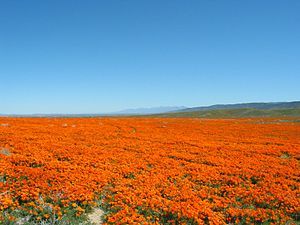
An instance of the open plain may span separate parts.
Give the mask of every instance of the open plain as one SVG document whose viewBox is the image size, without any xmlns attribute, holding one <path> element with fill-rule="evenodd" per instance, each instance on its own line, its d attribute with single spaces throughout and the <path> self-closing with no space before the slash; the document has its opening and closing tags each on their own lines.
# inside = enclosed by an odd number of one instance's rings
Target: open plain
<svg viewBox="0 0 300 225">
<path fill-rule="evenodd" d="M 88 213 L 98 207 L 104 212 L 101 222 L 109 224 L 228 224 L 232 223 L 249 224 L 279 224 L 299 222 L 300 203 L 299 198 L 300 172 L 299 168 L 300 152 L 300 127 L 299 120 L 283 118 L 267 119 L 208 119 L 186 118 L 4 118 L 0 119 L 0 200 L 1 220 L 8 224 L 18 221 L 20 217 L 27 218 L 28 223 L 37 224 L 41 221 L 53 221 L 66 220 L 68 214 L 82 221 L 86 220 Z"/>
</svg>

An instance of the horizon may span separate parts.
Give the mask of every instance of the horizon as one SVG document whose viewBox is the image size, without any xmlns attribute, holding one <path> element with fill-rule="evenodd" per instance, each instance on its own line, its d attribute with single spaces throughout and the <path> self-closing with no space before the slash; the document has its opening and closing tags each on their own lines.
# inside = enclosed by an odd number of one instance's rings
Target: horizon
<svg viewBox="0 0 300 225">
<path fill-rule="evenodd" d="M 37 116 L 50 115 L 48 116 L 54 115 L 52 116 L 59 115 L 88 115 L 105 115 L 103 116 L 110 115 L 136 115 L 134 114 L 146 115 L 150 113 L 127 113 L 124 111 L 137 110 L 147 110 L 163 108 L 182 108 L 180 109 L 175 109 L 176 110 L 187 109 L 191 109 L 200 107 L 201 109 L 202 107 L 223 106 L 221 105 L 227 106 L 243 104 L 266 104 L 287 103 L 291 103 L 300 102 L 300 100 L 292 100 L 294 101 L 290 101 L 278 102 L 280 101 L 272 102 L 242 102 L 223 104 L 224 103 L 218 104 L 207 105 L 187 106 L 161 106 L 147 107 L 131 108 L 127 108 L 115 111 L 107 112 L 87 113 L 38 113 L 40 112 L 34 113 L 25 113 L 9 114 L 1 113 L 0 111 L 0 116 Z M 169 111 L 167 110 L 163 112 L 172 112 L 174 109 Z M 214 109 L 217 110 L 219 109 Z"/>
<path fill-rule="evenodd" d="M 130 109 L 176 106 L 195 107 L 219 104 L 231 104 L 261 102 L 282 102 L 299 101 L 300 97 L 299 85 L 300 81 L 300 26 L 299 1 L 254 1 L 248 2 L 222 1 L 191 1 L 187 4 L 180 1 L 117 1 L 105 2 L 91 1 L 87 2 L 73 1 L 43 1 L 33 0 L 29 2 L 16 2 L 8 1 L 0 3 L 0 95 L 0 115 L 50 114 L 104 114 Z"/>
</svg>

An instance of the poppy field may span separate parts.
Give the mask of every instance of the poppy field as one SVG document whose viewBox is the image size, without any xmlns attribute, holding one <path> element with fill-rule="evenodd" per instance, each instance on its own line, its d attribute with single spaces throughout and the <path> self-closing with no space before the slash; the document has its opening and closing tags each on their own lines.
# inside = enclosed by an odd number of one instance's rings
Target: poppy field
<svg viewBox="0 0 300 225">
<path fill-rule="evenodd" d="M 28 224 L 36 224 L 40 222 L 64 220 L 68 214 L 75 218 L 84 220 L 86 214 L 98 207 L 104 211 L 103 224 L 282 224 L 299 224 L 300 218 L 300 125 L 299 120 L 274 119 L 210 119 L 188 118 L 10 118 L 0 117 L 0 224 L 16 224 L 20 217 L 28 218 Z"/>
</svg>

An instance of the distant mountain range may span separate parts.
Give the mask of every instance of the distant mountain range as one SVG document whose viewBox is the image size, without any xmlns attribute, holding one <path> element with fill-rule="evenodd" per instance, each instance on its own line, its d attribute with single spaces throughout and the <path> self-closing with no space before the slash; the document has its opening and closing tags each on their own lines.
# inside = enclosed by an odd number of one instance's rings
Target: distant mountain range
<svg viewBox="0 0 300 225">
<path fill-rule="evenodd" d="M 174 111 L 172 112 L 190 112 L 199 111 L 214 110 L 233 109 L 250 109 L 248 108 L 255 109 L 266 109 L 264 110 L 271 109 L 291 109 L 300 108 L 300 101 L 294 101 L 290 102 L 279 102 L 259 103 L 248 103 L 228 104 L 219 104 L 208 106 L 194 107 L 182 109 Z"/>
<path fill-rule="evenodd" d="M 19 117 L 98 117 L 121 116 L 137 116 L 172 117 L 195 117 L 212 118 L 245 117 L 270 117 L 293 116 L 300 117 L 300 101 L 294 101 L 290 102 L 280 102 L 258 103 L 249 103 L 227 104 L 220 104 L 208 106 L 194 107 L 189 108 L 182 106 L 174 106 L 160 107 L 144 108 L 128 109 L 110 113 L 72 114 L 20 114 L 8 115 L 2 114 L 2 116 Z"/>
<path fill-rule="evenodd" d="M 247 109 L 265 110 L 282 109 L 300 109 L 300 101 L 295 101 L 291 102 L 283 102 L 253 103 L 249 103 L 227 104 L 218 104 L 209 106 L 193 107 L 188 108 L 183 106 L 167 107 L 140 108 L 132 109 L 128 109 L 112 113 L 109 114 L 112 115 L 149 115 L 154 114 L 173 113 L 196 112 L 200 111 L 221 110 Z"/>
<path fill-rule="evenodd" d="M 183 110 L 187 108 L 188 107 L 180 106 L 172 106 L 162 107 L 162 106 L 160 107 L 142 108 L 128 109 L 115 112 L 108 114 L 117 115 L 135 115 L 152 114 L 165 113 L 167 112 Z"/>
<path fill-rule="evenodd" d="M 268 117 L 300 117 L 300 101 L 295 101 L 293 102 L 288 102 L 266 103 L 243 103 L 237 104 L 219 105 L 215 105 L 203 107 L 198 107 L 188 108 L 171 112 L 159 114 L 151 115 L 147 116 L 162 117 L 177 117 L 200 118 L 233 118 Z M 296 120 L 294 121 L 300 122 L 300 120 Z"/>
<path fill-rule="evenodd" d="M 163 106 L 159 107 L 139 108 L 131 109 L 127 109 L 119 111 L 108 113 L 87 113 L 75 114 L 55 113 L 45 114 L 41 113 L 29 114 L 0 114 L 0 116 L 19 117 L 67 117 L 65 118 L 72 117 L 92 117 L 113 116 L 117 116 L 138 115 L 148 115 L 153 114 L 166 113 L 172 111 L 182 110 L 186 108 L 187 107 L 181 106 L 168 106 L 164 107 Z"/>
</svg>

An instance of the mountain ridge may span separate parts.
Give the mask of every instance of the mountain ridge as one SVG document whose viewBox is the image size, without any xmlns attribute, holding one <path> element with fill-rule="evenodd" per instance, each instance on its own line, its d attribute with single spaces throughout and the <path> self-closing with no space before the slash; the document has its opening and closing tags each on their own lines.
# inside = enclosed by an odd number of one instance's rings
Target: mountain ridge
<svg viewBox="0 0 300 225">
<path fill-rule="evenodd" d="M 208 106 L 193 107 L 175 106 L 141 108 L 120 110 L 120 111 L 108 113 L 80 113 L 76 114 L 60 113 L 44 113 L 22 114 L 0 114 L 0 116 L 17 117 L 77 117 L 108 117 L 137 116 L 155 116 L 162 117 L 160 116 L 179 117 L 181 116 L 186 117 L 212 117 L 216 118 L 220 117 L 225 117 L 268 116 L 300 116 L 300 101 L 292 101 L 288 102 L 259 102 L 247 103 L 225 104 L 219 104 Z"/>
<path fill-rule="evenodd" d="M 258 102 L 244 103 L 224 104 L 218 104 L 207 106 L 194 107 L 190 107 L 185 109 L 173 111 L 168 113 L 185 112 L 204 111 L 209 110 L 213 110 L 232 109 L 243 109 L 241 108 L 250 109 L 260 109 L 264 110 L 271 109 L 277 109 L 300 108 L 300 101 L 291 101 L 289 102 Z"/>
<path fill-rule="evenodd" d="M 188 107 L 182 106 L 160 106 L 158 107 L 146 107 L 138 108 L 126 109 L 110 113 L 108 114 L 117 115 L 124 115 L 145 114 L 152 114 L 161 113 L 165 113 L 173 111 L 177 111 L 186 109 Z"/>
</svg>

